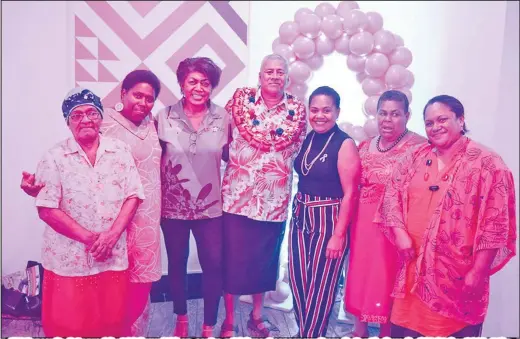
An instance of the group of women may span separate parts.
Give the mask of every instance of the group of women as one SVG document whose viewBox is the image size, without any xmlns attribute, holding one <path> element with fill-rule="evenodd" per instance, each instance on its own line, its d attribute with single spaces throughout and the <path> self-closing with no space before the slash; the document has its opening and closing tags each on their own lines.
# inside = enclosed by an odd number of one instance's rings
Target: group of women
<svg viewBox="0 0 520 339">
<path fill-rule="evenodd" d="M 223 109 L 211 101 L 211 92 L 218 86 L 221 69 L 208 58 L 189 58 L 178 64 L 177 77 L 183 96 L 177 103 L 161 110 L 155 119 L 150 112 L 160 91 L 160 81 L 150 71 L 133 71 L 122 82 L 121 101 L 112 109 L 103 108 L 100 99 L 88 89 L 74 89 L 65 99 L 61 110 L 73 136 L 47 151 L 34 176 L 24 172 L 21 188 L 36 198 L 38 213 L 46 225 L 42 257 L 45 270 L 42 323 L 47 336 L 101 336 L 144 335 L 151 283 L 160 279 L 160 232 L 162 228 L 168 257 L 168 272 L 176 317 L 174 336 L 188 337 L 186 278 L 190 231 L 194 234 L 203 275 L 204 322 L 201 337 L 212 337 L 222 293 L 227 313 L 218 337 L 237 336 L 234 308 L 237 295 L 253 295 L 253 309 L 246 324 L 251 336 L 269 337 L 276 328 L 262 315 L 264 293 L 276 288 L 281 243 L 284 237 L 294 169 L 298 175 L 298 190 L 294 196 L 289 231 L 289 278 L 300 337 L 324 337 L 346 254 L 350 250 L 345 296 L 346 310 L 356 316 L 354 335 L 367 336 L 367 322 L 380 322 L 381 336 L 478 336 L 485 316 L 489 297 L 489 276 L 504 266 L 515 253 L 516 230 L 514 184 L 511 172 L 497 154 L 467 137 L 464 108 L 456 98 L 444 95 L 431 98 L 423 112 L 427 139 L 405 128 L 410 115 L 407 96 L 393 89 L 380 95 L 377 110 L 379 135 L 356 145 L 350 136 L 337 126 L 341 97 L 329 86 L 318 87 L 309 97 L 308 112 L 303 102 L 285 91 L 288 84 L 287 61 L 276 54 L 263 59 L 257 88 L 239 88 Z M 223 178 L 219 167 L 222 160 L 227 162 Z M 308 121 L 313 130 L 306 135 Z"/>
</svg>

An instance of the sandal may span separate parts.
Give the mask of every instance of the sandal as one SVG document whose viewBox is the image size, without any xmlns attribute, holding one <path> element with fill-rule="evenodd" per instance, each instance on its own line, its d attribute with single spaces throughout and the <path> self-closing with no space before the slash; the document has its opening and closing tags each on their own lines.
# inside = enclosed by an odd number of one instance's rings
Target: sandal
<svg viewBox="0 0 520 339">
<path fill-rule="evenodd" d="M 221 331 L 219 337 L 222 338 L 227 338 L 236 337 L 238 332 L 238 327 L 228 323 L 223 323 L 221 327 Z"/>
<path fill-rule="evenodd" d="M 214 326 L 211 326 L 203 325 L 201 335 L 201 337 L 206 338 L 214 337 L 213 336 L 213 332 Z"/>
<path fill-rule="evenodd" d="M 258 319 L 254 319 L 251 311 L 247 324 L 248 330 L 253 337 L 255 334 L 260 337 L 269 337 L 271 331 L 279 332 L 279 329 L 274 325 L 270 323 L 267 317 L 263 316 Z M 261 327 L 259 326 L 264 325 Z"/>
<path fill-rule="evenodd" d="M 173 336 L 176 337 L 185 338 L 189 337 L 188 336 L 189 323 L 188 320 L 177 320 L 176 323 Z"/>
</svg>

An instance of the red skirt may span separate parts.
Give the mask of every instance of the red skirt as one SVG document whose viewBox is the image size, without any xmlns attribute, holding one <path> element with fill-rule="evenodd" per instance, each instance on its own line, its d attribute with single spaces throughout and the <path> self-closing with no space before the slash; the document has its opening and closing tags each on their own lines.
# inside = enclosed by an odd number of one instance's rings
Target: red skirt
<svg viewBox="0 0 520 339">
<path fill-rule="evenodd" d="M 89 276 L 79 277 L 70 277 L 58 275 L 49 270 L 45 270 L 43 284 L 42 325 L 46 337 L 113 337 L 128 336 L 130 327 L 126 314 L 126 308 L 128 300 L 127 292 L 129 276 L 127 271 L 109 271 Z"/>
</svg>

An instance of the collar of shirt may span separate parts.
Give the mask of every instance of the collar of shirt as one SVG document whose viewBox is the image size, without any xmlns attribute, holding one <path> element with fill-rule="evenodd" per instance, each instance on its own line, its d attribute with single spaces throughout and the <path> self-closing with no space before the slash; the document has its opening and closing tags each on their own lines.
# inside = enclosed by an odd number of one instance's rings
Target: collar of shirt
<svg viewBox="0 0 520 339">
<path fill-rule="evenodd" d="M 149 133 L 150 129 L 150 120 L 153 118 L 151 113 L 146 117 L 143 120 L 139 126 L 137 126 L 127 119 L 121 113 L 111 109 L 108 109 L 104 111 L 118 123 L 123 127 L 136 136 L 142 140 L 146 139 Z"/>
<path fill-rule="evenodd" d="M 175 104 L 169 107 L 167 114 L 167 119 L 180 120 L 191 130 L 193 129 L 191 124 L 183 109 L 182 99 Z M 199 131 L 212 124 L 216 120 L 222 117 L 217 113 L 216 109 L 216 105 L 210 101 L 209 109 L 203 120 L 202 125 Z"/>
<path fill-rule="evenodd" d="M 271 108 L 269 109 L 265 103 L 263 98 L 261 94 L 261 89 L 259 86 L 256 92 L 255 101 L 255 105 L 259 104 L 263 105 L 266 111 L 275 109 L 280 106 L 284 105 L 284 110 L 287 110 L 287 94 L 285 91 L 283 94 L 282 100 L 277 104 Z"/>
<path fill-rule="evenodd" d="M 115 152 L 116 148 L 109 139 L 101 135 L 100 136 L 100 143 L 96 155 L 96 164 L 103 153 L 107 152 Z M 88 159 L 86 154 L 77 142 L 73 137 L 69 138 L 64 151 L 64 154 L 67 155 L 78 153 Z"/>
</svg>

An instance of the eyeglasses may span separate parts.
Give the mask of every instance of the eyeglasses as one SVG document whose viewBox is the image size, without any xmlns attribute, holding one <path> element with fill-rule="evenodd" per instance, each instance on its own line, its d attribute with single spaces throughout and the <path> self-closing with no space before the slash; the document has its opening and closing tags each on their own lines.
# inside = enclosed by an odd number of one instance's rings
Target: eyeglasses
<svg viewBox="0 0 520 339">
<path fill-rule="evenodd" d="M 189 136 L 190 146 L 189 144 L 189 149 L 190 153 L 195 154 L 196 152 L 196 146 L 197 136 L 197 132 L 192 132 Z"/>
<path fill-rule="evenodd" d="M 72 113 L 69 117 L 69 119 L 75 122 L 79 122 L 83 120 L 84 116 L 88 116 L 87 117 L 90 121 L 96 120 L 100 117 L 100 113 L 97 111 L 90 111 L 84 114 L 76 113 Z"/>
</svg>

